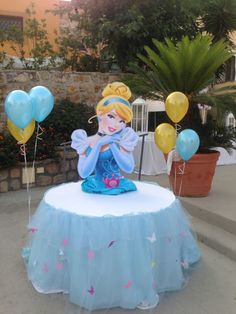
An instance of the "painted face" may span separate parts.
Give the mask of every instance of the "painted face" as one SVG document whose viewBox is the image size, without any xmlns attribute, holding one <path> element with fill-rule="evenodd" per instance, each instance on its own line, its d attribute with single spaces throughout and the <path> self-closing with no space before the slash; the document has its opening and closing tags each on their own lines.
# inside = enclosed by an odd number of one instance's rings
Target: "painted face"
<svg viewBox="0 0 236 314">
<path fill-rule="evenodd" d="M 109 112 L 101 115 L 99 118 L 99 131 L 104 133 L 108 135 L 111 135 L 116 133 L 123 129 L 126 125 L 125 120 L 124 120 L 117 114 L 115 110 L 113 110 Z"/>
</svg>

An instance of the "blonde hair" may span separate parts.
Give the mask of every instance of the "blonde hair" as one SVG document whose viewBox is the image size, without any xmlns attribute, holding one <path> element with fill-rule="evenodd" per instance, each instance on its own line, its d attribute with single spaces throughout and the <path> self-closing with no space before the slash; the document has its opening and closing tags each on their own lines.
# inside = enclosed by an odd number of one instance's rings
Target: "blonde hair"
<svg viewBox="0 0 236 314">
<path fill-rule="evenodd" d="M 114 82 L 112 83 L 107 85 L 104 89 L 102 93 L 103 99 L 97 104 L 96 111 L 97 114 L 104 114 L 114 109 L 121 118 L 125 120 L 125 122 L 129 122 L 132 120 L 133 114 L 131 106 L 128 100 L 131 96 L 131 92 L 128 86 L 121 82 Z"/>
</svg>

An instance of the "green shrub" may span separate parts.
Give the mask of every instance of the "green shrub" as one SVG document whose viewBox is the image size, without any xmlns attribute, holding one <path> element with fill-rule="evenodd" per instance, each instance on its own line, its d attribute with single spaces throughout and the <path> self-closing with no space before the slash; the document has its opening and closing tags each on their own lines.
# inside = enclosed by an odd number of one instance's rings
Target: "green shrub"
<svg viewBox="0 0 236 314">
<path fill-rule="evenodd" d="M 88 119 L 95 114 L 94 108 L 85 104 L 76 104 L 67 99 L 64 99 L 55 105 L 52 112 L 40 125 L 43 131 L 38 140 L 36 154 L 36 161 L 51 158 L 58 158 L 56 148 L 60 144 L 71 140 L 71 133 L 76 129 L 80 128 L 86 130 L 89 136 L 97 131 L 97 123 L 95 122 L 91 124 L 88 123 Z M 20 146 L 12 136 L 6 131 L 0 134 L 0 168 L 4 168 L 13 166 L 20 162 L 24 162 L 24 157 L 20 152 Z M 35 146 L 36 130 L 26 145 L 27 161 L 34 161 L 34 156 Z"/>
<path fill-rule="evenodd" d="M 86 104 L 76 104 L 66 99 L 58 103 L 55 107 L 53 111 L 48 117 L 41 125 L 51 136 L 55 141 L 55 145 L 58 145 L 63 142 L 70 140 L 71 134 L 74 130 L 80 128 L 85 129 L 89 136 L 90 134 L 96 133 L 97 127 L 96 123 L 89 124 L 88 120 L 91 116 L 95 115 L 95 111 L 93 107 L 89 106 Z"/>
<path fill-rule="evenodd" d="M 19 146 L 16 141 L 9 133 L 3 132 L 4 133 L 0 133 L 0 169 L 2 168 L 11 167 L 15 165 L 18 160 L 19 156 Z"/>
</svg>

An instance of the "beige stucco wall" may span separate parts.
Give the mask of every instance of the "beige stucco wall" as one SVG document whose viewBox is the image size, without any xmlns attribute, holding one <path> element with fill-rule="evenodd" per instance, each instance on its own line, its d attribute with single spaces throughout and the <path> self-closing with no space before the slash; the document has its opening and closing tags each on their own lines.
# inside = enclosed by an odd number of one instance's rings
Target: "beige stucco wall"
<svg viewBox="0 0 236 314">
<path fill-rule="evenodd" d="M 36 15 L 35 17 L 38 19 L 46 19 L 47 24 L 48 38 L 51 44 L 55 46 L 54 39 L 55 37 L 54 30 L 59 28 L 59 16 L 54 16 L 50 13 L 45 14 L 45 11 L 48 10 L 53 9 L 55 4 L 57 4 L 61 1 L 57 0 L 34 0 Z M 25 17 L 25 13 L 26 9 L 30 6 L 31 0 L 0 0 L 0 15 L 19 16 Z M 10 47 L 10 44 L 3 48 L 10 55 L 14 55 L 14 53 Z M 30 43 L 26 41 L 26 51 L 31 47 Z"/>
<path fill-rule="evenodd" d="M 233 41 L 235 46 L 236 46 L 236 32 L 233 32 L 231 36 L 231 37 Z M 236 49 L 235 47 L 235 51 L 236 53 Z"/>
</svg>

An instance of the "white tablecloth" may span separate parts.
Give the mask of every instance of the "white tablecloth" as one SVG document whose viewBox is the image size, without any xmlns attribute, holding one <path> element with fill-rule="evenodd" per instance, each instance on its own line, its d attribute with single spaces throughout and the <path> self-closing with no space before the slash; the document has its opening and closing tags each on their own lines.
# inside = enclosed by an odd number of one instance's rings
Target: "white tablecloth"
<svg viewBox="0 0 236 314">
<path fill-rule="evenodd" d="M 142 174 L 149 175 L 156 175 L 168 172 L 167 171 L 167 168 L 163 153 L 159 150 L 154 141 L 154 132 L 149 132 L 145 139 L 143 157 L 142 170 Z M 217 162 L 217 165 L 225 165 L 236 164 L 236 150 L 232 150 L 232 152 L 230 155 L 223 147 L 217 147 L 213 149 L 220 151 L 220 156 Z M 139 171 L 140 160 L 141 152 L 142 138 L 140 137 L 137 145 L 134 150 L 135 168 L 135 172 Z"/>
<path fill-rule="evenodd" d="M 62 184 L 55 188 L 50 189 L 45 196 L 45 202 L 49 205 L 57 209 L 63 208 L 65 211 L 83 216 L 99 217 L 110 216 L 137 215 L 136 214 L 151 212 L 156 212 L 170 206 L 175 200 L 174 194 L 167 189 L 161 187 L 153 184 L 135 181 L 135 185 L 137 186 L 137 190 L 129 193 L 123 193 L 114 197 L 114 195 L 110 195 L 94 194 L 84 193 L 81 188 L 81 182 L 79 183 Z M 158 203 L 156 202 L 157 192 L 160 196 L 158 198 Z"/>
<path fill-rule="evenodd" d="M 142 174 L 149 175 L 156 175 L 164 173 L 166 173 L 166 161 L 165 161 L 163 153 L 158 149 L 154 141 L 154 134 L 153 132 L 149 132 L 149 133 L 145 138 L 143 157 L 142 170 Z M 135 168 L 135 172 L 139 171 L 140 160 L 141 152 L 142 138 L 140 138 L 137 145 L 134 150 Z"/>
<path fill-rule="evenodd" d="M 225 165 L 236 164 L 236 150 L 232 150 L 232 152 L 230 155 L 224 148 L 220 147 L 217 147 L 213 149 L 220 151 L 218 152 L 220 152 L 220 156 L 217 162 L 217 165 Z"/>
</svg>

